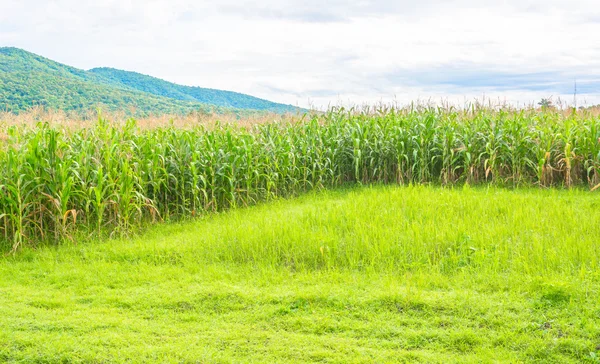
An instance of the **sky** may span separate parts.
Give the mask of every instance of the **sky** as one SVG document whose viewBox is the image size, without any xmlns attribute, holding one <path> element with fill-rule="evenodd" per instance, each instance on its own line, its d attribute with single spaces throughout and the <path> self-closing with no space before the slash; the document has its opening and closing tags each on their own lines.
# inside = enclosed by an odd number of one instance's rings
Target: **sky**
<svg viewBox="0 0 600 364">
<path fill-rule="evenodd" d="M 81 69 L 105 66 L 143 73 L 181 84 L 236 91 L 279 102 L 321 109 L 331 106 L 345 106 L 384 103 L 443 102 L 459 105 L 475 100 L 527 105 L 544 98 L 561 99 L 568 105 L 574 104 L 574 85 L 577 81 L 577 106 L 600 104 L 600 8 L 595 0 L 423 0 L 419 1 L 391 0 L 272 0 L 258 1 L 236 0 L 207 1 L 189 0 L 0 0 L 0 46 L 15 46 Z"/>
</svg>

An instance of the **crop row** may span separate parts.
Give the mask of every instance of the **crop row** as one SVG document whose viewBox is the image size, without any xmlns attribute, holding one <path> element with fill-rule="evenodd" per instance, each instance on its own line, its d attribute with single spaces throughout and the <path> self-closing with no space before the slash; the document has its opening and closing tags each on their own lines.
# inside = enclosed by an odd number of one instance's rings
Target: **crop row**
<svg viewBox="0 0 600 364">
<path fill-rule="evenodd" d="M 293 123 L 273 123 L 244 128 L 231 126 L 199 127 L 189 130 L 166 127 L 140 131 L 132 120 L 122 127 L 101 119 L 91 127 L 78 130 L 62 130 L 43 123 L 34 128 L 7 126 L 0 150 L 0 241 L 14 250 L 25 244 L 34 245 L 44 241 L 56 242 L 71 238 L 75 231 L 96 235 L 126 232 L 147 222 L 199 215 L 205 212 L 249 205 L 275 197 L 295 195 L 308 190 L 352 184 L 386 183 L 405 184 L 431 183 L 444 185 L 461 183 L 517 186 L 563 187 L 578 186 L 593 189 L 600 184 L 600 117 L 547 111 L 494 111 L 485 109 L 469 112 L 426 109 L 422 110 L 390 110 L 372 113 L 354 113 L 341 110 L 313 116 Z"/>
</svg>

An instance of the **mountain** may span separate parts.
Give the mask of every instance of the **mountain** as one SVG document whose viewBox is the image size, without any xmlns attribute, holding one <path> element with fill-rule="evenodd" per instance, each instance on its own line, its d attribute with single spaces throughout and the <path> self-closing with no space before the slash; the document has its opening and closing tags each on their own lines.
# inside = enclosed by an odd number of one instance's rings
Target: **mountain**
<svg viewBox="0 0 600 364">
<path fill-rule="evenodd" d="M 89 71 L 117 85 L 156 95 L 184 101 L 191 101 L 224 107 L 230 107 L 244 109 L 266 110 L 277 112 L 286 112 L 295 111 L 296 108 L 247 95 L 230 91 L 226 91 L 197 87 L 184 86 L 172 83 L 153 77 L 134 72 L 129 72 L 111 68 L 94 68 Z"/>
<path fill-rule="evenodd" d="M 87 71 L 65 65 L 17 48 L 0 47 L 0 109 L 18 113 L 36 106 L 43 106 L 50 109 L 75 110 L 89 110 L 98 107 L 113 111 L 117 110 L 131 112 L 137 114 L 186 113 L 194 111 L 215 112 L 233 112 L 242 113 L 248 110 L 255 110 L 281 113 L 300 111 L 296 107 L 276 103 L 239 93 L 196 87 L 182 86 L 156 78 L 136 73 L 107 68 L 98 68 Z"/>
</svg>

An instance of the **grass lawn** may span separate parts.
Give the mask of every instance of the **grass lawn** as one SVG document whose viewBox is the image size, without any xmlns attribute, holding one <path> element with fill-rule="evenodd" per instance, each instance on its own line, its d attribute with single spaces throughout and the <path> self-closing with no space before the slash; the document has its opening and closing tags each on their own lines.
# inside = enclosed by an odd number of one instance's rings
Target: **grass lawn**
<svg viewBox="0 0 600 364">
<path fill-rule="evenodd" d="M 5 362 L 319 362 L 566 362 L 600 362 L 600 196 L 586 191 L 516 190 L 473 188 L 446 189 L 429 187 L 368 187 L 360 189 L 316 193 L 292 200 L 281 200 L 188 222 L 156 226 L 137 238 L 73 244 L 24 251 L 0 259 L 0 361 Z"/>
</svg>

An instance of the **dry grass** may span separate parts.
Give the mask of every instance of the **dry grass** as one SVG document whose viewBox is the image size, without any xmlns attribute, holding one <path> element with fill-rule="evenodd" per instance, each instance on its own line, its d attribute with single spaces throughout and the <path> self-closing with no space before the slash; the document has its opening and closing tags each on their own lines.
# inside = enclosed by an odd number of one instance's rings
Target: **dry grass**
<svg viewBox="0 0 600 364">
<path fill-rule="evenodd" d="M 91 128 L 95 126 L 100 116 L 104 119 L 109 121 L 110 125 L 114 127 L 123 127 L 131 117 L 125 112 L 103 112 L 99 115 L 97 111 L 79 112 L 70 112 L 58 110 L 48 110 L 41 108 L 33 108 L 29 112 L 17 114 L 0 111 L 0 148 L 8 139 L 8 127 L 15 126 L 26 129 L 33 129 L 40 123 L 48 123 L 50 127 L 67 132 L 77 131 L 86 128 Z M 201 126 L 211 130 L 218 126 L 236 126 L 248 130 L 254 125 L 286 123 L 294 123 L 301 120 L 301 116 L 292 114 L 258 113 L 241 117 L 233 113 L 225 114 L 211 114 L 198 112 L 184 115 L 174 114 L 167 114 L 147 116 L 142 118 L 135 118 L 137 127 L 143 130 L 150 130 L 170 126 L 177 129 L 188 130 Z"/>
<path fill-rule="evenodd" d="M 6 127 L 13 125 L 28 127 L 34 127 L 41 122 L 48 123 L 52 127 L 57 127 L 63 129 L 79 130 L 83 128 L 94 126 L 99 117 L 109 120 L 113 126 L 124 125 L 132 117 L 124 112 L 102 112 L 100 116 L 98 111 L 72 112 L 57 110 L 47 110 L 43 108 L 34 108 L 25 113 L 16 114 L 8 112 L 0 112 L 0 140 L 6 139 Z M 236 125 L 242 127 L 247 127 L 259 124 L 285 122 L 293 122 L 300 119 L 300 116 L 291 114 L 257 113 L 240 117 L 234 113 L 220 114 L 213 114 L 198 112 L 184 115 L 176 114 L 167 114 L 147 116 L 142 118 L 136 118 L 136 125 L 142 129 L 152 129 L 169 126 L 181 129 L 191 129 L 198 126 L 212 127 L 218 123 L 222 125 Z"/>
<path fill-rule="evenodd" d="M 148 116 L 136 119 L 136 125 L 145 130 L 169 126 L 181 129 L 191 129 L 198 126 L 203 126 L 211 129 L 216 125 L 238 126 L 246 129 L 254 125 L 260 125 L 268 123 L 295 123 L 301 120 L 304 116 L 292 114 L 258 113 L 245 115 L 241 117 L 234 113 L 219 114 L 199 112 L 184 115 L 178 114 L 165 114 Z M 6 141 L 6 127 L 14 125 L 25 127 L 34 127 L 41 122 L 47 123 L 52 127 L 67 130 L 77 130 L 93 126 L 100 116 L 97 110 L 77 111 L 48 110 L 41 107 L 36 107 L 25 113 L 16 114 L 0 110 L 0 141 Z M 483 101 L 476 100 L 459 107 L 446 102 L 434 103 L 430 100 L 421 100 L 405 106 L 385 104 L 356 106 L 351 108 L 334 107 L 329 110 L 343 110 L 351 114 L 370 114 L 375 115 L 388 113 L 393 110 L 400 114 L 416 110 L 425 110 L 435 108 L 449 112 L 454 111 L 465 115 L 478 113 L 485 109 L 487 113 L 500 112 L 515 112 L 524 111 L 528 113 L 543 111 L 536 105 L 532 104 L 523 108 L 518 108 L 506 103 L 491 100 Z M 124 125 L 132 118 L 128 112 L 106 112 L 102 111 L 101 116 L 115 126 Z M 559 100 L 556 105 L 552 107 L 553 112 L 566 116 L 573 114 L 573 109 Z M 600 105 L 577 110 L 578 115 L 590 117 L 600 117 Z M 316 111 L 312 111 L 308 113 L 323 113 Z"/>
</svg>

